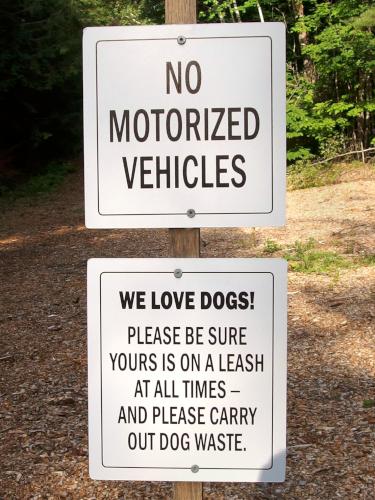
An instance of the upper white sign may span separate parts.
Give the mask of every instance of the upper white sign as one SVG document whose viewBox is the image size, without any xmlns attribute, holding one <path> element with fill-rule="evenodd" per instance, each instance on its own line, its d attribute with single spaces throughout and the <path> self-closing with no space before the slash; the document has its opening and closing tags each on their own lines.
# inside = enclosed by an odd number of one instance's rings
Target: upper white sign
<svg viewBox="0 0 375 500">
<path fill-rule="evenodd" d="M 203 227 L 283 225 L 285 215 L 285 29 L 282 23 L 243 23 L 239 24 L 186 25 L 86 28 L 83 39 L 86 225 L 90 227 Z"/>
</svg>

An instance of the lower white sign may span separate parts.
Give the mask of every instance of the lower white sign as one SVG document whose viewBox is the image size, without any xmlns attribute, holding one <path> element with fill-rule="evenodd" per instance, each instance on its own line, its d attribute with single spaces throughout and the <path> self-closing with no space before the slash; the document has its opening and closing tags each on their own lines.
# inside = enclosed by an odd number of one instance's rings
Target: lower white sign
<svg viewBox="0 0 375 500">
<path fill-rule="evenodd" d="M 285 472 L 286 393 L 286 262 L 278 259 L 92 259 L 88 263 L 89 429 L 90 474 L 93 479 L 195 481 L 283 481 Z"/>
</svg>

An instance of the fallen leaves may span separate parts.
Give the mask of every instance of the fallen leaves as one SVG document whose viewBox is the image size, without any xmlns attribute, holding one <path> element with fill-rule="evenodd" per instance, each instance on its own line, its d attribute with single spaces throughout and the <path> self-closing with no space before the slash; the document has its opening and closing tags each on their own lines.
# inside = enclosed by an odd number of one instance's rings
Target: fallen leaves
<svg viewBox="0 0 375 500">
<path fill-rule="evenodd" d="M 86 260 L 91 257 L 164 257 L 168 255 L 168 232 L 152 230 L 116 230 L 96 231 L 83 229 L 83 198 L 81 179 L 63 188 L 52 196 L 30 206 L 19 204 L 0 215 L 4 229 L 1 274 L 4 299 L 1 304 L 0 371 L 0 497 L 12 499 L 96 499 L 151 500 L 172 498 L 172 484 L 163 482 L 118 482 L 94 481 L 89 478 L 87 452 L 86 291 Z M 374 496 L 374 446 L 375 406 L 363 401 L 373 401 L 375 368 L 374 342 L 374 267 L 342 270 L 336 281 L 328 276 L 289 273 L 288 418 L 287 480 L 284 484 L 204 483 L 204 500 L 291 499 L 369 499 Z M 239 257 L 262 256 L 263 242 L 270 238 L 285 245 L 314 236 L 326 249 L 343 250 L 349 245 L 357 251 L 373 247 L 372 213 L 366 209 L 373 192 L 372 184 L 367 180 L 333 187 L 323 187 L 289 194 L 289 221 L 286 228 L 254 230 L 242 229 L 202 229 L 204 257 Z M 362 199 L 351 200 L 352 193 L 365 195 Z M 354 247 L 348 239 L 355 239 Z"/>
</svg>

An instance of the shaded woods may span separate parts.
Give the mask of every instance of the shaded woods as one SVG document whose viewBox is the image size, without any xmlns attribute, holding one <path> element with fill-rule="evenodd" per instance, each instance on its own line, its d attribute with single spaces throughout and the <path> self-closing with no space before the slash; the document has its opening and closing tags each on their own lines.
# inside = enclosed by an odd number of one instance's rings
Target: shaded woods
<svg viewBox="0 0 375 500">
<path fill-rule="evenodd" d="M 374 38 L 375 8 L 371 0 L 200 0 L 198 4 L 200 22 L 281 21 L 287 25 L 287 41 L 288 159 L 290 164 L 325 158 L 355 150 L 362 151 L 375 146 L 374 115 L 375 104 L 374 91 L 375 42 Z M 15 167 L 23 172 L 36 170 L 38 164 L 66 156 L 71 158 L 81 151 L 82 123 L 81 39 L 83 27 L 104 25 L 159 24 L 164 22 L 164 2 L 147 0 L 3 0 L 0 7 L 1 26 L 0 33 L 1 46 L 0 59 L 0 105 L 3 127 L 0 146 L 0 178 L 7 177 Z M 366 159 L 364 154 L 358 158 Z"/>
</svg>

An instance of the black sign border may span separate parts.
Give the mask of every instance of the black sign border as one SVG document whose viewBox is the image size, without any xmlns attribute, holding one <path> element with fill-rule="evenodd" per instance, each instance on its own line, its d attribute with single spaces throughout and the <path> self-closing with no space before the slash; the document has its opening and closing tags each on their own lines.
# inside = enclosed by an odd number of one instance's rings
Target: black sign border
<svg viewBox="0 0 375 500">
<path fill-rule="evenodd" d="M 267 271 L 184 271 L 184 274 L 270 274 L 272 277 L 272 408 L 271 423 L 272 427 L 271 434 L 271 465 L 267 468 L 254 468 L 214 467 L 199 467 L 199 470 L 257 470 L 261 471 L 272 470 L 274 463 L 274 452 L 273 448 L 274 434 L 274 327 L 275 305 L 275 280 L 274 273 Z M 117 469 L 159 469 L 170 470 L 174 469 L 183 470 L 191 470 L 191 467 L 153 467 L 119 466 L 108 466 L 104 464 L 103 445 L 103 403 L 102 372 L 102 276 L 105 274 L 173 274 L 173 272 L 163 271 L 105 271 L 100 273 L 100 305 L 99 309 L 100 317 L 100 395 L 101 407 L 100 411 L 101 439 L 101 463 L 104 468 Z"/>
<path fill-rule="evenodd" d="M 168 38 L 143 38 L 121 39 L 105 39 L 97 41 L 95 47 L 96 99 L 96 152 L 97 174 L 97 211 L 100 216 L 158 216 L 182 216 L 186 217 L 186 212 L 172 213 L 123 213 L 119 214 L 115 213 L 101 213 L 100 208 L 99 177 L 99 154 L 98 99 L 98 59 L 97 54 L 98 44 L 104 42 L 116 42 L 147 41 L 157 41 L 176 40 L 175 36 Z M 268 38 L 271 43 L 271 120 L 271 210 L 267 212 L 196 212 L 196 215 L 268 215 L 274 212 L 274 133 L 273 118 L 274 114 L 273 99 L 273 41 L 271 36 L 263 35 L 250 35 L 246 36 L 235 36 L 191 37 L 187 39 L 196 40 L 218 39 L 235 38 Z"/>
</svg>

